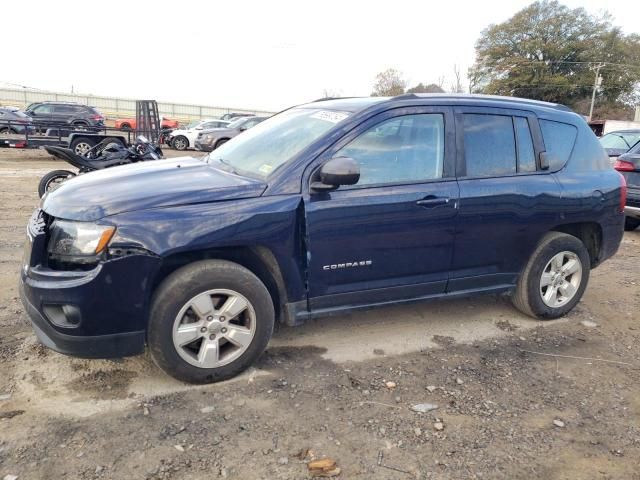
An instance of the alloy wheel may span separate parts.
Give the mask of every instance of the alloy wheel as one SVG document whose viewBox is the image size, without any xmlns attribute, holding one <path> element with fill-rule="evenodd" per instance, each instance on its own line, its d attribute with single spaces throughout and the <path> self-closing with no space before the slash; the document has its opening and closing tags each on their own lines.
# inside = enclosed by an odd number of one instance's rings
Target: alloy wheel
<svg viewBox="0 0 640 480">
<path fill-rule="evenodd" d="M 561 307 L 573 299 L 579 289 L 582 279 L 582 265 L 580 259 L 575 253 L 568 251 L 563 251 L 552 257 L 545 267 L 541 275 L 539 291 L 543 301 L 548 307 L 555 308 Z"/>
<path fill-rule="evenodd" d="M 255 335 L 256 329 L 256 316 L 253 306 L 244 296 L 235 291 L 223 289 L 216 289 L 207 291 L 197 295 L 188 301 L 180 310 L 174 321 L 172 336 L 174 348 L 180 357 L 191 365 L 201 368 L 216 368 L 230 363 L 239 358 L 249 347 Z"/>
</svg>

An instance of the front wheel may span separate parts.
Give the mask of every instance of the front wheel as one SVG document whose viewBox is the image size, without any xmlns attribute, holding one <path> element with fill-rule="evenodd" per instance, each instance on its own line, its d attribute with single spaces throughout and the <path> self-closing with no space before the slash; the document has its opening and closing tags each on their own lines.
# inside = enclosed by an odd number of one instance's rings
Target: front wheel
<svg viewBox="0 0 640 480">
<path fill-rule="evenodd" d="M 175 137 L 172 142 L 172 147 L 176 149 L 181 151 L 186 150 L 189 146 L 189 140 L 184 136 L 180 135 L 176 137 Z"/>
<path fill-rule="evenodd" d="M 63 182 L 77 175 L 73 172 L 65 170 L 55 170 L 44 175 L 41 179 L 38 186 L 38 194 L 41 199 L 45 193 L 56 190 Z"/>
<path fill-rule="evenodd" d="M 195 262 L 179 269 L 168 276 L 154 293 L 148 328 L 148 344 L 152 357 L 157 365 L 171 376 L 183 381 L 193 383 L 210 383 L 230 378 L 240 373 L 255 361 L 266 347 L 273 331 L 275 314 L 272 299 L 266 287 L 252 272 L 235 263 L 219 260 L 208 260 Z"/>
<path fill-rule="evenodd" d="M 580 300 L 587 286 L 590 270 L 590 256 L 582 241 L 571 235 L 558 232 L 551 232 L 544 236 L 521 274 L 515 291 L 512 298 L 515 307 L 527 315 L 541 319 L 552 319 L 560 317 L 571 311 Z"/>
</svg>

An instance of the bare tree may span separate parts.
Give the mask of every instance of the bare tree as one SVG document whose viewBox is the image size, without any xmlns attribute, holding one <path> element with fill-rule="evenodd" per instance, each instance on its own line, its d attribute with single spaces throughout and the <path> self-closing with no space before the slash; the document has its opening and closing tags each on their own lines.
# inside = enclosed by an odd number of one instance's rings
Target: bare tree
<svg viewBox="0 0 640 480">
<path fill-rule="evenodd" d="M 451 85 L 451 89 L 450 87 L 452 93 L 464 93 L 464 89 L 461 82 L 461 77 L 460 70 L 457 64 L 454 64 L 453 71 L 454 69 L 454 81 Z"/>
<path fill-rule="evenodd" d="M 376 77 L 373 89 L 372 96 L 394 96 L 403 94 L 407 83 L 400 72 L 394 69 L 388 69 L 383 72 L 379 73 Z"/>
</svg>

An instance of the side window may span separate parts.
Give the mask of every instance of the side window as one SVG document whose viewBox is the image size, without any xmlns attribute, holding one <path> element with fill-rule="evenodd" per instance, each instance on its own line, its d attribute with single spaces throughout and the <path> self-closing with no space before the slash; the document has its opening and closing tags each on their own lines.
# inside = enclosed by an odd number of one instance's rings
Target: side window
<svg viewBox="0 0 640 480">
<path fill-rule="evenodd" d="M 485 114 L 464 114 L 464 126 L 463 130 L 466 171 L 466 176 L 496 176 L 513 174 L 517 172 L 516 161 L 516 153 L 514 131 L 512 117 L 499 115 Z"/>
<path fill-rule="evenodd" d="M 49 105 L 41 105 L 36 107 L 32 110 L 37 114 L 42 115 L 51 113 L 51 106 Z"/>
<path fill-rule="evenodd" d="M 74 108 L 73 106 L 61 105 L 57 105 L 55 106 L 54 107 L 54 113 L 61 114 L 69 114 L 74 112 Z"/>
<path fill-rule="evenodd" d="M 563 167 L 568 160 L 574 145 L 577 135 L 577 128 L 573 125 L 547 120 L 540 119 L 539 122 L 542 133 L 546 151 L 549 159 L 550 170 L 557 170 Z"/>
<path fill-rule="evenodd" d="M 531 134 L 528 121 L 525 117 L 514 117 L 514 121 L 517 143 L 518 159 L 517 172 L 535 172 L 536 168 L 535 153 Z"/>
<path fill-rule="evenodd" d="M 442 114 L 417 114 L 393 118 L 382 122 L 366 131 L 340 150 L 336 155 L 349 156 L 360 164 L 361 175 L 357 186 L 411 182 L 418 182 L 441 178 L 443 172 L 444 150 L 444 119 Z"/>
</svg>

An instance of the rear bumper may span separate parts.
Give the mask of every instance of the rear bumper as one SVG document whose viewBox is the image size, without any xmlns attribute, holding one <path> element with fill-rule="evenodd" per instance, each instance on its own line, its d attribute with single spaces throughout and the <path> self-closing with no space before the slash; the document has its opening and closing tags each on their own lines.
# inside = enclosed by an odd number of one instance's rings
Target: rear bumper
<svg viewBox="0 0 640 480">
<path fill-rule="evenodd" d="M 630 206 L 626 206 L 624 211 L 625 215 L 626 216 L 640 219 L 640 207 Z"/>
</svg>

